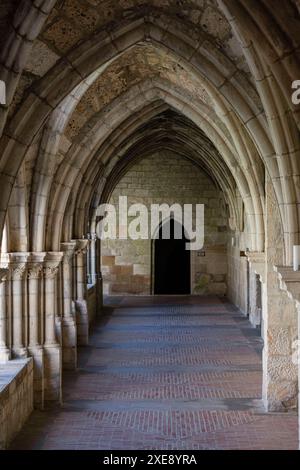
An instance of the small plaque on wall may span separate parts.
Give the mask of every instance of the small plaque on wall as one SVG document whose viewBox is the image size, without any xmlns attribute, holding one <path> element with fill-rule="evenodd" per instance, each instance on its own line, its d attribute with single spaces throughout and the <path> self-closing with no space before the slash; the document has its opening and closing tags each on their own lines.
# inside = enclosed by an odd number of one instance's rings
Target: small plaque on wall
<svg viewBox="0 0 300 470">
<path fill-rule="evenodd" d="M 245 251 L 240 251 L 240 257 L 245 257 L 246 256 Z"/>
</svg>

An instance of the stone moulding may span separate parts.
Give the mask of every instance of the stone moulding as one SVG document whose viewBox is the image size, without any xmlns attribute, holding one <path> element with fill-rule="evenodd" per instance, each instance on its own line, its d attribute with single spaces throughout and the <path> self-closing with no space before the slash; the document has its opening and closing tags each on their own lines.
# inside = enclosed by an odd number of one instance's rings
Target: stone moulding
<svg viewBox="0 0 300 470">
<path fill-rule="evenodd" d="M 266 255 L 265 252 L 253 252 L 247 251 L 246 250 L 245 255 L 246 256 L 250 266 L 254 271 L 257 275 L 259 275 L 262 282 L 265 282 L 266 259 Z"/>
<path fill-rule="evenodd" d="M 75 250 L 75 254 L 86 253 L 86 251 L 90 242 L 90 240 L 86 239 L 75 239 L 77 240 L 72 240 L 72 242 L 75 242 L 76 246 Z"/>
<path fill-rule="evenodd" d="M 274 271 L 277 272 L 279 283 L 280 289 L 286 292 L 287 296 L 295 302 L 295 304 L 299 319 L 300 310 L 300 271 L 294 271 L 292 266 L 274 266 Z M 298 371 L 298 404 L 300 403 L 300 383 L 299 378 L 300 376 Z M 300 426 L 300 414 L 298 414 L 299 424 Z M 300 449 L 300 435 L 299 440 L 298 449 Z M 298 333 L 299 331 L 299 320 L 298 321 Z M 299 371 L 299 362 L 298 364 L 298 369 Z M 298 353 L 298 359 L 299 357 L 299 351 Z M 299 339 L 299 332 L 298 337 Z"/>
<path fill-rule="evenodd" d="M 65 242 L 61 243 L 61 250 L 63 253 L 63 258 L 62 258 L 64 263 L 71 263 L 71 262 L 73 259 L 76 246 L 76 242 Z"/>
<path fill-rule="evenodd" d="M 56 276 L 58 272 L 59 266 L 63 256 L 63 252 L 47 252 L 44 263 L 43 273 L 45 278 L 54 279 L 55 279 Z"/>
<path fill-rule="evenodd" d="M 277 272 L 280 288 L 287 293 L 288 297 L 296 302 L 296 307 L 299 308 L 300 304 L 300 271 L 294 271 L 292 266 L 274 266 L 274 271 Z"/>
</svg>

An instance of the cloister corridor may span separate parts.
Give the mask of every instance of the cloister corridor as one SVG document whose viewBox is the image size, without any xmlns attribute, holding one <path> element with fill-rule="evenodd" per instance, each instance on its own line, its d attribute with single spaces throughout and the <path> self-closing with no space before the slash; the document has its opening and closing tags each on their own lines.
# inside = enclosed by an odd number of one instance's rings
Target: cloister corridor
<svg viewBox="0 0 300 470">
<path fill-rule="evenodd" d="M 18 449 L 79 449 L 111 451 L 142 449 L 179 451 L 229 449 L 299 449 L 300 339 L 300 0 L 0 0 L 0 444 L 1 456 L 15 456 Z M 71 457 L 89 452 L 66 452 Z M 43 462 L 47 453 L 37 452 Z"/>
<path fill-rule="evenodd" d="M 150 449 L 178 450 L 185 449 L 297 449 L 297 412 L 266 413 L 261 402 L 261 359 L 262 341 L 259 333 L 237 309 L 223 298 L 187 296 L 146 296 L 142 297 L 111 297 L 107 299 L 104 315 L 97 320 L 93 327 L 89 346 L 80 348 L 78 370 L 70 372 L 64 371 L 63 406 L 43 411 L 34 411 L 21 432 L 11 445 L 11 449 Z"/>
</svg>

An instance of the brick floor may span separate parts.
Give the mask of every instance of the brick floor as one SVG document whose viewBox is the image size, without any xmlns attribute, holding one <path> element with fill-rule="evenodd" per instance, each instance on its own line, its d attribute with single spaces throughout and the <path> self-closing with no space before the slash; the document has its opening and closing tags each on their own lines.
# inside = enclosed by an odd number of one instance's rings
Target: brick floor
<svg viewBox="0 0 300 470">
<path fill-rule="evenodd" d="M 233 306 L 221 299 L 209 297 L 205 298 L 180 296 L 182 297 L 143 297 L 111 298 L 103 316 L 94 327 L 89 346 L 80 350 L 79 365 L 77 372 L 64 372 L 64 407 L 39 412 L 35 411 L 22 431 L 12 445 L 12 449 L 158 449 L 170 450 L 215 449 L 297 449 L 297 416 L 292 413 L 264 413 L 261 401 L 261 355 L 262 343 L 259 334 Z"/>
</svg>

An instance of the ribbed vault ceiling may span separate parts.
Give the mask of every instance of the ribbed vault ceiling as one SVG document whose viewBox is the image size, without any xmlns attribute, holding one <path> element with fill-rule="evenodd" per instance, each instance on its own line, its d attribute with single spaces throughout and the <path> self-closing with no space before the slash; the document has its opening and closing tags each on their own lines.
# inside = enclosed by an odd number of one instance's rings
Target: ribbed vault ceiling
<svg viewBox="0 0 300 470">
<path fill-rule="evenodd" d="M 281 213 L 288 261 L 292 242 L 298 239 L 299 219 L 299 111 L 290 100 L 291 81 L 299 69 L 300 32 L 298 2 L 290 0 L 284 6 L 277 0 L 206 0 L 190 1 L 168 0 L 61 0 L 22 0 L 14 3 L 19 8 L 14 15 L 10 1 L 1 12 L 1 24 L 7 37 L 2 46 L 0 74 L 7 82 L 7 105 L 1 107 L 1 186 L 5 188 L 0 209 L 1 224 L 7 216 L 14 220 L 15 202 L 23 197 L 27 204 L 19 206 L 17 220 L 9 224 L 16 240 L 18 221 L 23 220 L 22 237 L 18 249 L 45 250 L 58 249 L 62 239 L 83 235 L 87 230 L 96 204 L 112 191 L 113 185 L 134 160 L 162 148 L 167 148 L 198 163 L 224 191 L 233 225 L 241 227 L 234 195 L 240 195 L 244 203 L 252 238 L 251 249 L 260 251 L 264 249 L 264 193 L 265 171 L 271 178 Z"/>
</svg>

